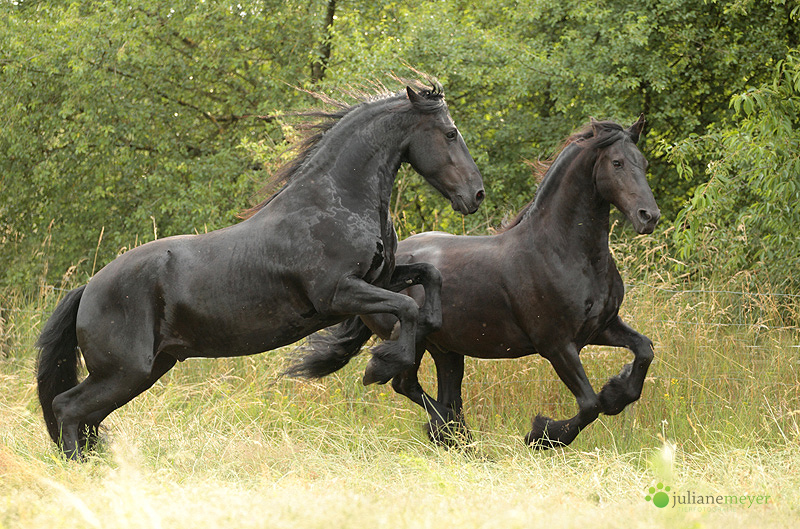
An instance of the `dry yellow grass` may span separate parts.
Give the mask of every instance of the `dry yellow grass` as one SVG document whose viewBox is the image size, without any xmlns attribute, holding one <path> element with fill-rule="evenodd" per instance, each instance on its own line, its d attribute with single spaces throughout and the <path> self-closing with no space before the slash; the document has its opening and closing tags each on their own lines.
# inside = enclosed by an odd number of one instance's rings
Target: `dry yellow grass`
<svg viewBox="0 0 800 529">
<path fill-rule="evenodd" d="M 654 338 L 657 355 L 641 401 L 616 417 L 603 417 L 581 434 L 571 448 L 534 453 L 521 443 L 531 417 L 539 411 L 561 417 L 574 411 L 574 401 L 546 363 L 537 358 L 492 362 L 469 361 L 465 383 L 466 414 L 476 441 L 464 450 L 446 450 L 429 445 L 422 432 L 423 412 L 387 387 L 361 388 L 359 380 L 365 357 L 323 382 L 308 383 L 279 379 L 281 350 L 256 357 L 182 363 L 152 389 L 112 415 L 106 422 L 108 441 L 83 465 L 61 460 L 47 438 L 35 398 L 33 341 L 45 310 L 53 305 L 52 293 L 32 299 L 5 296 L 0 342 L 4 348 L 0 363 L 0 528 L 53 529 L 62 527 L 169 528 L 237 527 L 506 528 L 538 526 L 577 527 L 793 527 L 800 518 L 800 378 L 800 352 L 794 299 L 715 291 L 687 292 L 654 280 L 634 284 L 623 307 L 634 326 Z M 670 505 L 660 510 L 645 499 L 648 488 L 660 482 L 670 487 L 670 499 L 677 495 L 770 495 L 767 505 Z M 595 347 L 586 353 L 587 372 L 598 385 L 628 360 L 623 352 Z M 433 389 L 430 366 L 425 366 L 424 384 Z"/>
</svg>

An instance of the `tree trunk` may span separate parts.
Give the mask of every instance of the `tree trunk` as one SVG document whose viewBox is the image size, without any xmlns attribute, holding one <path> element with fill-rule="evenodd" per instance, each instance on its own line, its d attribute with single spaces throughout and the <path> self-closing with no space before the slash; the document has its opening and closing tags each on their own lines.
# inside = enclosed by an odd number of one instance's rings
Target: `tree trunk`
<svg viewBox="0 0 800 529">
<path fill-rule="evenodd" d="M 327 9 L 325 29 L 317 51 L 317 56 L 312 60 L 311 67 L 311 79 L 312 83 L 316 83 L 320 81 L 324 78 L 325 72 L 331 53 L 331 43 L 332 35 L 331 31 L 334 20 L 336 4 L 336 0 L 329 0 Z"/>
</svg>

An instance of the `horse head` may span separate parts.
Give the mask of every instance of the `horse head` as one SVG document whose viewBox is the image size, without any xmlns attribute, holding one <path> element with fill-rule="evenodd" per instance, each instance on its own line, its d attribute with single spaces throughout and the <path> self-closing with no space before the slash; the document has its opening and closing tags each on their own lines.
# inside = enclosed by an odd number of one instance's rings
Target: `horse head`
<svg viewBox="0 0 800 529">
<path fill-rule="evenodd" d="M 404 150 L 404 159 L 437 190 L 450 200 L 453 209 L 467 215 L 475 212 L 485 196 L 481 175 L 460 133 L 452 120 L 440 89 L 427 90 L 417 93 L 414 89 L 407 87 L 407 94 L 412 110 L 419 118 L 408 137 Z"/>
<path fill-rule="evenodd" d="M 661 215 L 646 177 L 648 163 L 636 145 L 645 123 L 644 114 L 629 128 L 622 130 L 608 146 L 600 149 L 594 167 L 593 177 L 598 191 L 603 198 L 614 205 L 627 216 L 639 234 L 652 234 Z M 591 124 L 595 138 L 599 137 L 602 132 L 599 123 L 592 118 Z"/>
</svg>

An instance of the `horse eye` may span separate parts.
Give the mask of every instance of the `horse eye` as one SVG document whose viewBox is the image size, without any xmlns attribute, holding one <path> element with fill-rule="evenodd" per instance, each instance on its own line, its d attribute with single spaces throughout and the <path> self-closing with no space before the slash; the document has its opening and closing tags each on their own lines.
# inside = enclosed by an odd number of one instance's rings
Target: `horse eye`
<svg viewBox="0 0 800 529">
<path fill-rule="evenodd" d="M 457 138 L 458 134 L 457 130 L 449 130 L 445 135 L 448 140 L 453 140 Z"/>
<path fill-rule="evenodd" d="M 619 168 L 623 165 L 621 161 L 619 160 L 613 160 L 612 163 L 615 168 Z"/>
</svg>

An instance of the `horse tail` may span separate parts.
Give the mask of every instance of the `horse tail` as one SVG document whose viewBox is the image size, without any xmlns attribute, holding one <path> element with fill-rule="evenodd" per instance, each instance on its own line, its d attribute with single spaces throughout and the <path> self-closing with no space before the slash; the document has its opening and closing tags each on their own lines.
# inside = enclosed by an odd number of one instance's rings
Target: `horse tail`
<svg viewBox="0 0 800 529">
<path fill-rule="evenodd" d="M 307 378 L 321 378 L 343 368 L 352 358 L 358 354 L 362 346 L 374 333 L 363 323 L 359 317 L 355 316 L 326 330 L 312 334 L 299 356 L 283 373 L 289 376 Z"/>
<path fill-rule="evenodd" d="M 79 357 L 76 324 L 78 307 L 86 284 L 68 292 L 58 305 L 46 323 L 36 343 L 36 347 L 40 349 L 37 365 L 37 375 L 38 395 L 48 432 L 53 441 L 58 444 L 61 434 L 53 408 L 53 400 L 58 395 L 78 384 L 78 365 Z"/>
</svg>

